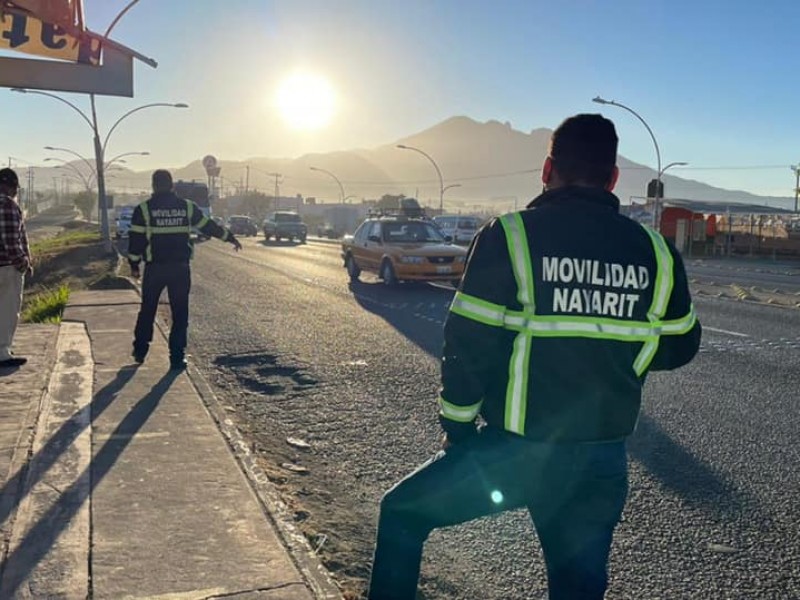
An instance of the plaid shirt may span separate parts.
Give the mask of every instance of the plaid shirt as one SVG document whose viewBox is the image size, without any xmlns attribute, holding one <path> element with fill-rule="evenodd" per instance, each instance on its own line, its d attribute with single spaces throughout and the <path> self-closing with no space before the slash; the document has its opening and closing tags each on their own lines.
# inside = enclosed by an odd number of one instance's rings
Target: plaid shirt
<svg viewBox="0 0 800 600">
<path fill-rule="evenodd" d="M 30 254 L 27 236 L 20 208 L 12 198 L 0 193 L 0 266 L 23 266 L 30 261 Z"/>
</svg>

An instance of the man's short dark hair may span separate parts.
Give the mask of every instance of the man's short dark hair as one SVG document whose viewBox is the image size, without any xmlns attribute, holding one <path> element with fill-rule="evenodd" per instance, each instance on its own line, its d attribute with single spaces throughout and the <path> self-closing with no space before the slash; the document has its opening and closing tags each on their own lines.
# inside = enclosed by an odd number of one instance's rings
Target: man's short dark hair
<svg viewBox="0 0 800 600">
<path fill-rule="evenodd" d="M 152 176 L 152 187 L 154 192 L 168 192 L 173 190 L 173 181 L 171 173 L 168 171 L 163 169 L 155 170 Z"/>
<path fill-rule="evenodd" d="M 10 168 L 4 168 L 0 170 L 0 185 L 4 185 L 10 187 L 14 187 L 19 188 L 19 183 L 18 176 L 14 170 Z"/>
<path fill-rule="evenodd" d="M 549 155 L 552 160 L 554 168 L 564 184 L 583 184 L 603 187 L 611 178 L 617 155 L 618 139 L 613 123 L 599 114 L 578 114 L 563 121 L 553 133 L 550 142 Z"/>
</svg>

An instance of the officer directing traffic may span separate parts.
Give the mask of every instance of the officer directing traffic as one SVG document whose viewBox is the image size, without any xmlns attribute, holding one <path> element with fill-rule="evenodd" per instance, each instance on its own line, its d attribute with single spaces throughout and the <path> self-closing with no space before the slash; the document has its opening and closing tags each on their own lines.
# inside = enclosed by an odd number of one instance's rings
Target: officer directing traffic
<svg viewBox="0 0 800 600">
<path fill-rule="evenodd" d="M 153 326 L 161 293 L 165 287 L 168 291 L 172 320 L 169 340 L 170 362 L 172 369 L 185 369 L 185 350 L 187 341 L 189 294 L 191 284 L 190 261 L 193 251 L 191 236 L 193 229 L 231 243 L 237 251 L 241 249 L 241 245 L 232 233 L 208 218 L 194 202 L 180 198 L 173 192 L 173 178 L 168 170 L 156 170 L 152 176 L 153 195 L 146 201 L 137 206 L 132 216 L 129 237 L 128 259 L 134 277 L 139 278 L 141 261 L 146 263 L 142 285 L 142 302 L 135 329 L 133 347 L 133 358 L 138 363 L 144 363 L 153 334 Z"/>
<path fill-rule="evenodd" d="M 536 528 L 545 559 L 550 600 L 602 600 L 607 587 L 607 563 L 614 530 L 620 518 L 628 491 L 626 440 L 637 424 L 644 382 L 649 371 L 675 369 L 689 362 L 698 351 L 702 332 L 689 293 L 684 266 L 675 248 L 659 233 L 619 214 L 619 200 L 612 194 L 619 172 L 616 163 L 618 139 L 613 123 L 599 115 L 582 114 L 567 119 L 553 132 L 541 175 L 546 189 L 523 211 L 496 218 L 481 230 L 470 248 L 467 268 L 445 324 L 439 420 L 446 433 L 443 450 L 390 490 L 382 499 L 369 595 L 374 600 L 415 598 L 424 541 L 433 529 L 462 523 L 486 515 L 527 507 Z"/>
</svg>

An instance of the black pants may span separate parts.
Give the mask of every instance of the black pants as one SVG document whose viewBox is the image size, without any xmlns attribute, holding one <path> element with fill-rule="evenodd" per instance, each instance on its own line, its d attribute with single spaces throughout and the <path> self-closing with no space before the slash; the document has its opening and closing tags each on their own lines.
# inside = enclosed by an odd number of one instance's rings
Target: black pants
<svg viewBox="0 0 800 600">
<path fill-rule="evenodd" d="M 153 336 L 154 320 L 156 316 L 160 296 L 163 290 L 167 289 L 171 311 L 172 323 L 169 339 L 170 358 L 174 361 L 183 359 L 187 342 L 189 295 L 191 284 L 190 267 L 188 263 L 169 263 L 159 264 L 153 263 L 145 266 L 142 284 L 142 302 L 135 329 L 133 349 L 134 354 L 144 357 L 147 353 Z"/>
<path fill-rule="evenodd" d="M 416 593 L 424 541 L 433 529 L 454 525 L 503 511 L 527 507 L 535 525 L 546 563 L 550 600 L 602 600 L 607 586 L 607 562 L 614 529 L 620 518 L 627 494 L 627 460 L 624 442 L 592 444 L 540 444 L 502 431 L 486 431 L 475 438 L 439 453 L 389 491 L 382 500 L 369 593 L 370 600 L 412 600 Z"/>
</svg>

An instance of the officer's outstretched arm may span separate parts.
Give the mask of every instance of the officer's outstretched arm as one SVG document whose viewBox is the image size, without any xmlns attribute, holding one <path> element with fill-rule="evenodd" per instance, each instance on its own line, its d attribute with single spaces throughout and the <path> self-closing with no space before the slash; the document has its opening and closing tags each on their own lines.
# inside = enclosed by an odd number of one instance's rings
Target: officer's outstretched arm
<svg viewBox="0 0 800 600">
<path fill-rule="evenodd" d="M 203 214 L 200 208 L 195 204 L 191 213 L 192 226 L 196 228 L 208 237 L 214 237 L 230 243 L 239 248 L 241 247 L 235 237 L 228 229 L 221 226 L 211 219 Z"/>
<path fill-rule="evenodd" d="M 444 345 L 442 367 L 442 385 L 439 402 L 440 408 L 440 422 L 450 441 L 455 443 L 476 433 L 475 420 L 480 411 L 485 393 L 493 375 L 510 352 L 513 337 L 502 325 L 504 311 L 515 295 L 514 276 L 502 227 L 498 221 L 494 221 L 481 230 L 470 248 L 466 270 L 459 289 L 454 298 L 444 329 Z"/>
<path fill-rule="evenodd" d="M 673 257 L 673 275 L 674 285 L 665 317 L 665 321 L 668 326 L 664 328 L 664 333 L 660 338 L 658 350 L 650 366 L 650 370 L 669 370 L 678 368 L 690 362 L 698 352 L 702 334 L 702 327 L 696 316 L 688 286 L 687 278 L 683 262 L 679 253 L 671 243 L 667 242 Z"/>
</svg>

